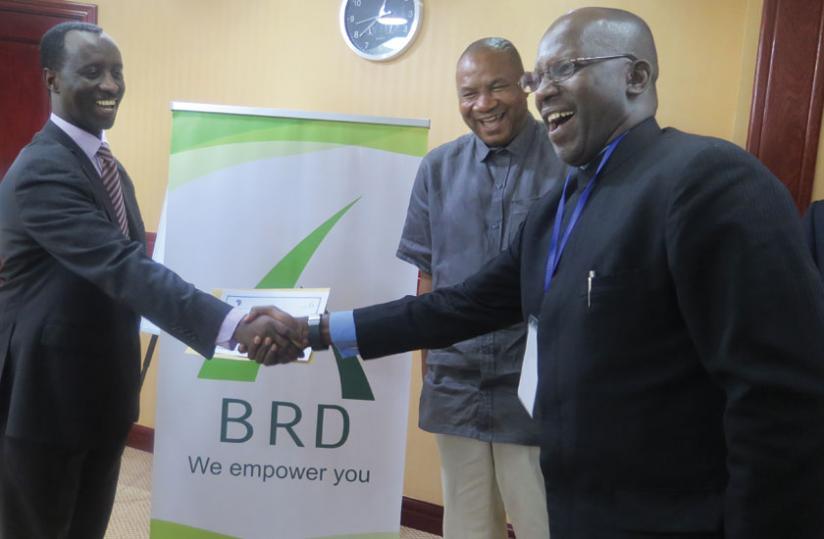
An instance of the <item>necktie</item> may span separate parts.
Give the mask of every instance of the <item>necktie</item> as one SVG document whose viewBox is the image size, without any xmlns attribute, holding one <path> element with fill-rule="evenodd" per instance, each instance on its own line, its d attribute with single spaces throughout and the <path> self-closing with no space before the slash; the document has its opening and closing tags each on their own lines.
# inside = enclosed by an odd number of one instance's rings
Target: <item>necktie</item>
<svg viewBox="0 0 824 539">
<path fill-rule="evenodd" d="M 116 220 L 123 234 L 128 237 L 128 226 L 119 172 L 114 158 L 107 143 L 103 142 L 97 153 L 101 166 L 101 178 L 105 189 L 114 207 Z"/>
</svg>

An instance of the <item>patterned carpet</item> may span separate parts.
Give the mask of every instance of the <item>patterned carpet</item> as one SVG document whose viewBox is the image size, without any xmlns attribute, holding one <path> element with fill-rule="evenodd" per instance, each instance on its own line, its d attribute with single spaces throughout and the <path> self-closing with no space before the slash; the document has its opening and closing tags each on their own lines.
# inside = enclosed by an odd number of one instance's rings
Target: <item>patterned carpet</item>
<svg viewBox="0 0 824 539">
<path fill-rule="evenodd" d="M 149 529 L 151 494 L 151 476 L 152 454 L 130 448 L 126 448 L 123 459 L 115 504 L 106 539 L 149 539 Z M 401 528 L 400 539 L 438 539 L 438 536 L 407 528 Z"/>
</svg>

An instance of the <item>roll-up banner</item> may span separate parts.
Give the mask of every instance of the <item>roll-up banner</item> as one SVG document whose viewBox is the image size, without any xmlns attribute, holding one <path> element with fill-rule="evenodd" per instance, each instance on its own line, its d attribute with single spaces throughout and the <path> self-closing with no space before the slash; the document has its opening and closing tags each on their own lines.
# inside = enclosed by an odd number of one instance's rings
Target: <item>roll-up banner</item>
<svg viewBox="0 0 824 539">
<path fill-rule="evenodd" d="M 411 357 L 407 354 L 373 361 L 337 357 L 333 351 L 314 353 L 310 361 L 264 368 L 249 360 L 206 359 L 186 352 L 186 345 L 164 334 L 159 349 L 151 533 L 152 539 L 221 538 L 265 539 L 352 538 L 386 539 L 399 537 Z M 416 269 L 395 257 L 415 172 L 427 148 L 428 121 L 365 117 L 182 103 L 174 103 L 169 180 L 161 243 L 164 263 L 203 290 L 271 288 L 330 288 L 328 309 L 339 311 L 415 293 Z"/>
</svg>

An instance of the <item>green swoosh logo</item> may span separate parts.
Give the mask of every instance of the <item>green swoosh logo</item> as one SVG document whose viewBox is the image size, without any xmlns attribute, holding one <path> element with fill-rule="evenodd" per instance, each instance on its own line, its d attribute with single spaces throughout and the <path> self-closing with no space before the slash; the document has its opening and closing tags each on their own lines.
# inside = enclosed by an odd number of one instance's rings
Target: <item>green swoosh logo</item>
<svg viewBox="0 0 824 539">
<path fill-rule="evenodd" d="M 360 197 L 352 201 L 322 223 L 287 253 L 263 278 L 255 288 L 294 288 L 299 278 L 309 261 L 328 234 L 338 222 L 360 199 Z M 358 358 L 342 358 L 338 352 L 333 350 L 340 377 L 342 398 L 353 400 L 374 400 L 374 395 Z M 261 365 L 251 361 L 239 361 L 216 358 L 205 361 L 198 375 L 200 379 L 246 382 L 255 382 Z"/>
</svg>

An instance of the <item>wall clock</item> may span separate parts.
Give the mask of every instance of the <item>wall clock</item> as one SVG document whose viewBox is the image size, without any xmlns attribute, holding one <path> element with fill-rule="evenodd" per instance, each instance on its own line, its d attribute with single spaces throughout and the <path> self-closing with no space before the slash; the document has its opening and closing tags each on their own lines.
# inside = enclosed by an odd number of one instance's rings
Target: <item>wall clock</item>
<svg viewBox="0 0 824 539">
<path fill-rule="evenodd" d="M 398 56 L 411 45 L 419 31 L 422 13 L 422 0 L 342 0 L 340 12 L 340 27 L 345 42 L 355 53 L 364 58 L 377 61 L 388 60 Z"/>
</svg>

